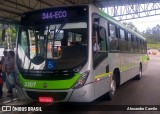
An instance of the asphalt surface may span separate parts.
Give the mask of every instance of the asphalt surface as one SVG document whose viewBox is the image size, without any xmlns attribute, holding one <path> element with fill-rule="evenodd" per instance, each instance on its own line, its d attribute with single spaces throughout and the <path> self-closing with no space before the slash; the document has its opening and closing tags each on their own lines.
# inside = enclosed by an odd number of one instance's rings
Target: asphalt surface
<svg viewBox="0 0 160 114">
<path fill-rule="evenodd" d="M 143 76 L 141 80 L 133 80 L 133 79 L 125 83 L 119 87 L 114 98 L 110 101 L 105 99 L 105 97 L 102 97 L 98 99 L 92 103 L 79 103 L 77 104 L 71 103 L 56 105 L 43 105 L 42 108 L 43 112 L 22 112 L 28 114 L 32 114 L 39 113 L 37 114 L 45 113 L 43 114 L 50 113 L 52 110 L 52 113 L 57 114 L 66 114 L 70 113 L 77 114 L 123 114 L 160 114 L 160 66 L 160 56 L 151 56 L 148 65 L 147 69 L 144 73 L 143 71 Z M 127 111 L 123 111 L 128 107 L 133 107 L 137 108 L 141 107 L 142 108 L 151 108 L 156 110 L 156 107 L 159 111 L 143 111 L 131 111 L 133 110 Z M 23 113 L 21 112 L 17 112 L 17 114 Z M 0 112 L 4 114 L 6 113 L 2 112 Z M 69 110 L 66 109 L 70 108 L 69 109 Z"/>
</svg>

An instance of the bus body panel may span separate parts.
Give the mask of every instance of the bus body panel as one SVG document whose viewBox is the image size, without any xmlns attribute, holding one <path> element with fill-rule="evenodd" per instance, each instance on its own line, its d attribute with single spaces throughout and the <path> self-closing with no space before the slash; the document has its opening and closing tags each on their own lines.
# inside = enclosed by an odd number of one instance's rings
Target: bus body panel
<svg viewBox="0 0 160 114">
<path fill-rule="evenodd" d="M 95 97 L 94 92 L 94 83 L 91 83 L 87 84 L 82 87 L 78 89 L 74 89 L 70 97 L 69 102 L 90 102 L 94 101 L 95 98 L 94 95 Z"/>
<path fill-rule="evenodd" d="M 106 68 L 109 64 L 108 60 L 109 62 L 108 58 L 104 59 L 98 66 L 98 67 L 95 68 L 93 72 L 94 73 L 95 83 L 95 99 L 109 91 L 109 80 L 110 82 L 109 72 L 106 72 Z"/>
</svg>

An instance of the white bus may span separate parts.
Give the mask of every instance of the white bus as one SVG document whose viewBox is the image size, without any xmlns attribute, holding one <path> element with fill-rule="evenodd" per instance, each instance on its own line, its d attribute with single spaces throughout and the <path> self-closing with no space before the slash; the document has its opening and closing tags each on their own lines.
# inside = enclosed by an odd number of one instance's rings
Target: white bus
<svg viewBox="0 0 160 114">
<path fill-rule="evenodd" d="M 134 77 L 141 80 L 142 72 L 146 67 L 148 59 L 147 53 L 146 40 L 144 37 L 128 28 L 123 25 L 99 9 L 92 5 L 77 5 L 75 6 L 68 6 L 48 8 L 24 13 L 21 18 L 18 34 L 16 56 L 16 60 L 18 71 L 19 86 L 21 87 L 27 99 L 34 100 L 41 102 L 91 102 L 103 95 L 111 99 L 115 94 L 117 87 Z M 55 42 L 59 40 L 59 47 L 55 49 Z M 35 54 L 31 56 L 33 45 L 34 47 Z"/>
</svg>

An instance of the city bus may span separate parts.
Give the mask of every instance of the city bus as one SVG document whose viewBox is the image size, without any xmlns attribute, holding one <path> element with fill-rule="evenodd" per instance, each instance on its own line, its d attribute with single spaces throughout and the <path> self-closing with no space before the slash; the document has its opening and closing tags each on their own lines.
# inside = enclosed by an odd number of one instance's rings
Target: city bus
<svg viewBox="0 0 160 114">
<path fill-rule="evenodd" d="M 146 40 L 144 37 L 128 28 L 98 8 L 92 5 L 75 5 L 73 6 L 69 6 L 55 7 L 27 12 L 22 15 L 18 29 L 16 51 L 16 60 L 18 80 L 18 86 L 21 87 L 23 93 L 26 98 L 33 101 L 46 102 L 91 102 L 102 96 L 106 97 L 108 99 L 113 99 L 117 89 L 120 85 L 133 78 L 140 80 L 142 76 L 142 71 L 144 71 L 147 65 L 148 58 L 147 53 Z"/>
</svg>

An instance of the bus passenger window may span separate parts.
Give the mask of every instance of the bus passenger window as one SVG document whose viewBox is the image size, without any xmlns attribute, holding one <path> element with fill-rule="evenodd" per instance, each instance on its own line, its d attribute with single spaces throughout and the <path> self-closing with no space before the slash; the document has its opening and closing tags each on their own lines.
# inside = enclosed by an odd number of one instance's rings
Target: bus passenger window
<svg viewBox="0 0 160 114">
<path fill-rule="evenodd" d="M 134 52 L 137 53 L 138 53 L 138 42 L 136 41 L 138 41 L 136 36 L 133 36 L 134 40 L 133 42 L 134 46 Z"/>
<path fill-rule="evenodd" d="M 108 56 L 107 42 L 106 35 L 106 31 L 105 27 L 108 27 L 104 25 L 107 25 L 107 20 L 106 20 L 103 18 L 99 17 L 99 15 L 93 15 L 93 19 L 92 34 L 92 42 L 93 58 L 93 68 L 96 68 L 101 62 L 102 61 Z"/>
<path fill-rule="evenodd" d="M 126 38 L 127 40 L 125 33 L 126 32 L 122 29 L 120 29 L 120 33 L 119 46 L 121 52 L 125 52 L 128 51 L 127 41 Z"/>
<path fill-rule="evenodd" d="M 101 46 L 100 50 L 102 51 L 106 51 L 107 47 L 106 43 L 107 45 L 106 36 L 106 32 L 105 28 L 101 27 L 100 28 L 99 35 L 100 39 L 99 37 L 100 41 L 100 46 Z"/>
<path fill-rule="evenodd" d="M 118 38 L 116 38 L 116 27 L 114 25 L 110 24 L 109 23 L 108 28 L 109 32 L 108 30 L 109 36 L 109 44 L 110 50 L 117 50 L 118 48 Z"/>
<path fill-rule="evenodd" d="M 96 53 L 100 51 L 100 48 L 97 42 L 96 36 L 93 35 L 92 37 L 92 41 L 93 49 L 94 53 Z"/>
<path fill-rule="evenodd" d="M 99 27 L 96 25 L 94 26 L 97 26 L 95 31 L 94 29 L 93 31 L 92 40 L 93 50 L 99 52 L 105 52 L 107 49 L 106 32 L 105 28 L 101 27 Z"/>
<path fill-rule="evenodd" d="M 128 50 L 129 52 L 133 52 L 133 45 L 132 36 L 129 32 L 128 35 Z"/>
</svg>

